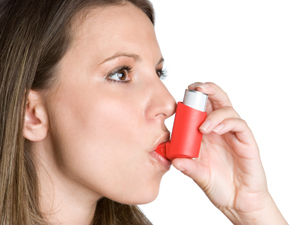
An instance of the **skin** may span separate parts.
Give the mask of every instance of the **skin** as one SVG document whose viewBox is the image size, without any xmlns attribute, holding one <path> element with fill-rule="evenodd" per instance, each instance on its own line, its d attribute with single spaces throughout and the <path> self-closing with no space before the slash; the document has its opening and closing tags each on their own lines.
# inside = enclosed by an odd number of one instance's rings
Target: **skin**
<svg viewBox="0 0 305 225">
<path fill-rule="evenodd" d="M 104 197 L 126 204 L 144 204 L 152 201 L 157 197 L 161 180 L 166 171 L 149 153 L 154 150 L 158 141 L 170 135 L 163 121 L 175 113 L 176 102 L 160 79 L 157 71 L 161 69 L 163 65 L 161 52 L 155 34 L 153 25 L 149 19 L 141 10 L 130 4 L 122 6 L 114 6 L 103 8 L 97 8 L 89 12 L 85 20 L 76 20 L 73 27 L 74 37 L 72 45 L 62 60 L 56 72 L 58 80 L 56 85 L 45 93 L 36 92 L 32 91 L 29 96 L 26 114 L 26 120 L 24 136 L 28 139 L 34 141 L 32 152 L 35 157 L 41 180 L 42 209 L 46 212 L 57 212 L 48 218 L 55 223 L 59 221 L 65 224 L 89 224 L 93 216 L 96 202 L 99 198 Z M 127 66 L 133 69 L 124 80 L 130 80 L 130 83 L 111 82 L 110 79 L 119 81 L 118 76 L 106 77 L 110 73 L 123 66 Z M 122 56 L 107 60 L 115 55 L 119 55 L 123 53 L 139 57 Z"/>
<path fill-rule="evenodd" d="M 174 159 L 172 163 L 178 169 L 188 176 L 192 178 L 205 193 L 214 205 L 221 211 L 231 220 L 233 224 L 254 225 L 275 224 L 284 225 L 288 224 L 281 214 L 268 191 L 267 186 L 266 178 L 261 161 L 257 144 L 251 131 L 246 122 L 240 118 L 238 114 L 234 109 L 228 96 L 222 89 L 213 83 L 204 83 L 196 82 L 187 88 L 199 91 L 209 95 L 206 111 L 208 115 L 206 119 L 199 129 L 203 134 L 199 157 L 195 160 L 185 159 Z"/>
<path fill-rule="evenodd" d="M 104 197 L 126 204 L 144 204 L 152 201 L 157 197 L 161 180 L 166 171 L 149 153 L 154 150 L 156 143 L 169 135 L 163 121 L 175 113 L 176 102 L 161 81 L 158 72 L 163 67 L 162 55 L 156 38 L 154 28 L 147 16 L 139 9 L 128 3 L 124 5 L 92 9 L 84 20 L 75 20 L 72 25 L 73 38 L 72 45 L 56 69 L 56 84 L 48 90 L 40 91 L 31 91 L 27 98 L 24 132 L 24 137 L 32 141 L 31 152 L 38 174 L 40 193 L 40 207 L 47 219 L 53 224 L 91 224 L 97 200 Z M 203 190 L 214 204 L 235 224 L 287 224 L 281 215 L 268 192 L 264 173 L 259 156 L 259 151 L 250 129 L 234 110 L 227 95 L 217 85 L 210 83 L 196 83 L 188 89 L 195 89 L 210 95 L 207 108 L 208 116 L 204 126 L 210 121 L 209 127 L 204 131 L 200 156 L 197 160 L 174 159 L 172 163 L 186 175 L 191 177 Z M 132 68 L 125 78 L 130 83 L 124 83 L 116 76 L 107 76 L 123 65 Z M 271 216 L 272 220 L 264 217 L 266 215 Z M 122 56 L 108 59 L 118 54 Z M 216 128 L 223 124 L 222 130 Z"/>
</svg>

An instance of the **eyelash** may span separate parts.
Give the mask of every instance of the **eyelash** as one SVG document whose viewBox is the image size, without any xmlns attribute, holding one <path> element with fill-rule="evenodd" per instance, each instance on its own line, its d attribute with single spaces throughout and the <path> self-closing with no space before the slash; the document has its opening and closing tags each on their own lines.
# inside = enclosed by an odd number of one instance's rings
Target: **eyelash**
<svg viewBox="0 0 305 225">
<path fill-rule="evenodd" d="M 120 81 L 112 79 L 109 79 L 109 77 L 110 77 L 122 70 L 126 70 L 128 74 L 129 74 L 132 70 L 133 69 L 128 66 L 123 66 L 110 73 L 106 76 L 107 80 L 110 82 L 123 83 L 129 83 L 130 81 L 131 80 L 124 81 Z M 163 80 L 167 78 L 168 74 L 167 75 L 167 70 L 165 69 L 160 69 L 156 70 L 156 72 L 159 78 Z"/>
<path fill-rule="evenodd" d="M 168 73 L 167 69 L 165 69 L 163 68 L 156 71 L 158 73 L 160 73 L 159 79 L 160 78 L 162 80 L 166 79 L 168 77 Z"/>
</svg>

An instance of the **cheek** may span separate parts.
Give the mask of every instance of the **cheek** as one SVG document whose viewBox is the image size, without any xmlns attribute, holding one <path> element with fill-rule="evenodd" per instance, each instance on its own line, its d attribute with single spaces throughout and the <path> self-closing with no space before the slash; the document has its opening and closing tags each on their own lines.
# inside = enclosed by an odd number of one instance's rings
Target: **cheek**
<svg viewBox="0 0 305 225">
<path fill-rule="evenodd" d="M 93 191 L 116 201 L 128 204 L 140 204 L 150 202 L 155 199 L 158 193 L 160 182 L 164 172 L 156 169 L 156 165 L 151 160 L 148 153 L 150 151 L 151 143 L 149 132 L 150 128 L 143 118 L 143 107 L 135 101 L 123 101 L 119 98 L 112 97 L 108 99 L 105 97 L 99 101 L 87 100 L 91 98 L 83 98 L 79 97 L 75 103 L 72 100 L 60 102 L 60 111 L 54 113 L 54 132 L 57 146 L 60 146 L 60 159 L 58 159 L 62 172 Z"/>
</svg>

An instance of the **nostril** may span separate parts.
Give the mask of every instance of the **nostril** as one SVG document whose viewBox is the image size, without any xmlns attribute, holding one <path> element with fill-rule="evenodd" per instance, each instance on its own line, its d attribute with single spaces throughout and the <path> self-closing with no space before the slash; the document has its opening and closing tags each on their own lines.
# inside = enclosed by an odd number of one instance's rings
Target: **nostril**
<svg viewBox="0 0 305 225">
<path fill-rule="evenodd" d="M 146 103 L 144 111 L 145 115 L 146 118 L 150 120 L 159 120 L 163 122 L 164 122 L 164 120 L 168 118 L 174 114 L 176 109 L 176 102 L 175 100 L 168 90 L 160 80 L 157 81 L 159 82 L 155 82 L 148 84 L 149 89 L 146 89 L 147 97 Z"/>
<path fill-rule="evenodd" d="M 167 118 L 169 117 L 165 114 L 163 113 L 159 113 L 155 115 L 155 119 L 159 119 L 163 121 Z"/>
</svg>

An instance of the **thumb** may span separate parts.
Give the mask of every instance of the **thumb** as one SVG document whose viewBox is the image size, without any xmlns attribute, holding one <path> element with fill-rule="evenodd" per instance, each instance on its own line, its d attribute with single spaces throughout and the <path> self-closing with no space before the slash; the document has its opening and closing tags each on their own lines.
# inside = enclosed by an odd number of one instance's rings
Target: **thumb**
<svg viewBox="0 0 305 225">
<path fill-rule="evenodd" d="M 209 174 L 207 170 L 206 172 L 203 167 L 195 160 L 186 158 L 176 158 L 172 160 L 172 163 L 175 168 L 179 170 L 183 173 L 191 178 L 202 188 L 207 184 L 209 178 Z"/>
</svg>

